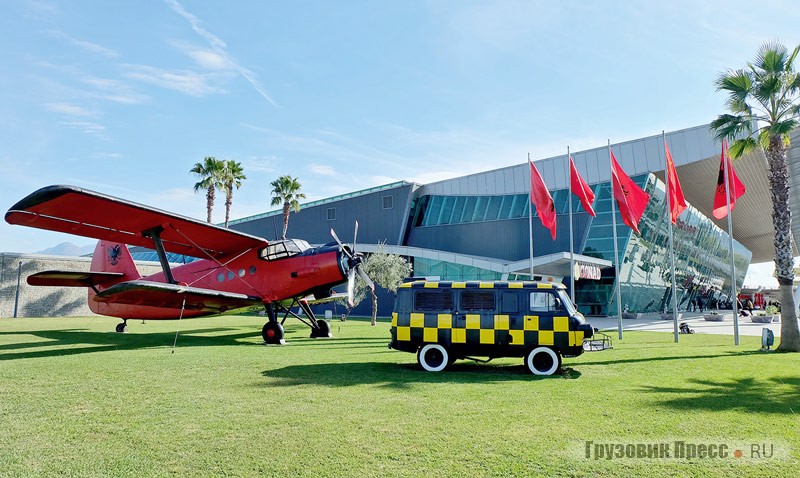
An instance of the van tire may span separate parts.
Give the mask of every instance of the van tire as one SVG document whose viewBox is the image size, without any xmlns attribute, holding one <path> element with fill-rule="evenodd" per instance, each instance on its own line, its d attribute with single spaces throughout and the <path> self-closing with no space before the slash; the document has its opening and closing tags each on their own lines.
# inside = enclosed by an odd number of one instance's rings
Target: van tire
<svg viewBox="0 0 800 478">
<path fill-rule="evenodd" d="M 443 346 L 438 344 L 427 344 L 419 349 L 417 356 L 418 362 L 423 369 L 430 372 L 438 372 L 444 370 L 449 363 L 449 354 Z"/>
<path fill-rule="evenodd" d="M 525 357 L 525 365 L 532 374 L 547 376 L 554 374 L 561 366 L 561 358 L 558 352 L 548 347 L 537 347 L 530 351 Z"/>
</svg>

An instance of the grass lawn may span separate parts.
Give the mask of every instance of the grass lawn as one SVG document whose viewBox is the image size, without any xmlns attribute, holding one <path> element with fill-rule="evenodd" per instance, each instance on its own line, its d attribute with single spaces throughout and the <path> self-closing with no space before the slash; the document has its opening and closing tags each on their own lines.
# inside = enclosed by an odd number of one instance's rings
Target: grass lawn
<svg viewBox="0 0 800 478">
<path fill-rule="evenodd" d="M 677 346 L 671 333 L 629 333 L 610 350 L 565 360 L 565 374 L 541 378 L 527 374 L 520 359 L 499 359 L 487 364 L 458 362 L 439 374 L 419 370 L 414 355 L 388 350 L 389 325 L 384 319 L 376 328 L 363 321 L 331 322 L 336 339 L 308 340 L 308 330 L 297 322 L 287 323 L 288 346 L 261 345 L 261 318 L 235 316 L 177 321 L 129 321 L 129 334 L 112 333 L 116 321 L 104 318 L 0 319 L 0 476 L 460 476 L 800 476 L 800 354 L 759 353 L 760 338 L 744 336 L 736 348 L 731 336 L 685 335 Z M 677 440 L 692 444 L 728 444 L 726 458 L 585 458 L 587 440 L 597 444 L 673 444 Z M 752 457 L 752 444 L 765 444 L 772 457 Z M 175 352 L 171 350 L 177 326 L 181 329 Z M 743 458 L 733 457 L 735 448 L 743 450 Z"/>
</svg>

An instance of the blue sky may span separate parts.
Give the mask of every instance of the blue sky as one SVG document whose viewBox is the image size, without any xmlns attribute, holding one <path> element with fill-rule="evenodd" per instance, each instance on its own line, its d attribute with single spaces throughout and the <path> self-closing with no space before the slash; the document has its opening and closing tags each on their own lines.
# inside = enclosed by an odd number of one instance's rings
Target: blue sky
<svg viewBox="0 0 800 478">
<path fill-rule="evenodd" d="M 797 7 L 790 1 L 725 2 L 383 0 L 210 2 L 194 0 L 88 1 L 11 0 L 0 3 L 0 57 L 3 65 L 0 83 L 0 205 L 4 210 L 35 189 L 52 184 L 74 184 L 201 219 L 205 218 L 205 195 L 193 193 L 192 165 L 207 155 L 242 162 L 248 178 L 234 196 L 233 218 L 269 211 L 269 182 L 285 173 L 299 178 L 309 201 L 399 180 L 426 182 L 524 162 L 528 152 L 536 159 L 563 154 L 567 146 L 579 150 L 707 123 L 724 109 L 724 95 L 714 91 L 713 81 L 723 69 L 743 67 L 765 40 L 777 39 L 792 47 L 800 42 Z M 3 224 L 0 228 L 0 251 L 34 252 L 67 240 L 83 246 L 91 240 Z M 224 220 L 221 202 L 215 211 L 215 221 Z"/>
</svg>

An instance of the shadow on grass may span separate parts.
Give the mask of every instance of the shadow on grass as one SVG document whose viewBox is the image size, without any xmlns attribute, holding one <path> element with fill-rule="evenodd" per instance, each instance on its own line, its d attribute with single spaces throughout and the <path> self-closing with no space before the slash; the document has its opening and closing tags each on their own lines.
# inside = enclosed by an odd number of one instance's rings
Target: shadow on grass
<svg viewBox="0 0 800 478">
<path fill-rule="evenodd" d="M 61 356 L 116 350 L 132 350 L 172 346 L 175 340 L 175 332 L 162 332 L 127 334 L 121 334 L 113 332 L 96 332 L 83 329 L 65 329 L 16 332 L 0 332 L 0 337 L 18 335 L 30 335 L 44 339 L 39 341 L 4 344 L 0 346 L 0 361 L 29 358 Z M 241 331 L 237 328 L 218 327 L 220 328 L 194 329 L 178 335 L 177 347 L 235 345 L 253 345 L 239 340 L 260 335 L 260 331 L 250 331 L 233 334 L 215 335 L 200 335 L 204 334 L 217 334 L 228 331 Z"/>
<path fill-rule="evenodd" d="M 445 371 L 437 373 L 423 371 L 417 364 L 380 363 L 359 362 L 357 363 L 340 363 L 293 365 L 262 372 L 263 376 L 272 380 L 264 386 L 275 386 L 288 387 L 312 384 L 334 387 L 346 387 L 360 385 L 379 385 L 392 388 L 406 388 L 413 384 L 424 383 L 459 383 L 526 382 L 542 380 L 577 379 L 581 376 L 581 372 L 565 366 L 560 373 L 552 376 L 537 376 L 530 374 L 524 365 L 514 366 L 495 366 L 465 362 L 458 362 L 448 366 Z"/>
<path fill-rule="evenodd" d="M 31 330 L 7 332 L 0 332 L 0 343 L 4 337 L 21 336 L 34 336 L 42 340 L 0 344 L 0 361 L 5 361 L 29 358 L 65 356 L 116 350 L 134 350 L 154 348 L 172 347 L 175 340 L 175 332 L 150 332 L 139 330 L 135 333 L 100 332 L 74 328 L 58 330 Z M 200 329 L 188 329 L 178 333 L 177 348 L 204 346 L 262 346 L 260 327 L 242 332 L 242 328 L 232 327 L 216 327 Z M 337 348 L 374 347 L 388 343 L 388 338 L 356 337 L 321 339 L 314 339 L 299 337 L 288 337 L 287 342 L 292 346 L 315 348 Z M 293 327 L 287 327 L 287 332 L 308 334 L 306 326 L 297 325 Z M 330 345 L 324 346 L 327 341 Z"/>
<path fill-rule="evenodd" d="M 697 410 L 724 411 L 733 410 L 760 413 L 796 415 L 800 408 L 800 377 L 774 377 L 764 380 L 759 380 L 749 377 L 724 381 L 692 379 L 688 381 L 691 385 L 684 387 L 670 387 L 648 386 L 641 388 L 644 392 L 662 395 L 675 395 L 674 397 L 657 400 L 657 404 L 682 411 Z"/>
</svg>

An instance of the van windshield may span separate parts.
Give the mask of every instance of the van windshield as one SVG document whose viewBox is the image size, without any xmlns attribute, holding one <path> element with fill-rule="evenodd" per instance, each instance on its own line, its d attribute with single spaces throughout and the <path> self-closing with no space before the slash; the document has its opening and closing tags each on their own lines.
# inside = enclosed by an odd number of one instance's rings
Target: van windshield
<svg viewBox="0 0 800 478">
<path fill-rule="evenodd" d="M 558 290 L 557 293 L 562 302 L 563 306 L 570 316 L 574 316 L 577 314 L 577 310 L 565 290 Z"/>
</svg>

